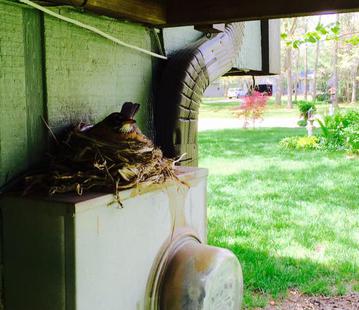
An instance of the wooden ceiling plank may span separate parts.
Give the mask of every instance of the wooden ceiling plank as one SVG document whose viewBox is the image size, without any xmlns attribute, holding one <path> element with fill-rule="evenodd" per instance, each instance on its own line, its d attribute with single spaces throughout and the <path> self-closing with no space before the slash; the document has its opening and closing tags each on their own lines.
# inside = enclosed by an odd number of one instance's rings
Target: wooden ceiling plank
<svg viewBox="0 0 359 310">
<path fill-rule="evenodd" d="M 225 23 L 239 21 L 266 19 L 311 15 L 330 13 L 342 12 L 359 11 L 359 0 L 299 0 L 295 1 L 281 0 L 268 1 L 258 0 L 251 0 L 249 1 L 239 0 L 169 0 L 167 12 L 167 25 L 193 25 L 208 24 Z"/>
<path fill-rule="evenodd" d="M 117 18 L 125 19 L 151 25 L 161 25 L 166 23 L 166 7 L 163 1 L 157 0 L 86 0 L 47 0 L 47 2 L 57 4 L 68 4 L 83 8 L 94 13 Z"/>
<path fill-rule="evenodd" d="M 92 10 L 96 10 L 101 13 L 102 12 L 103 14 L 115 17 L 123 17 L 132 20 L 145 23 L 154 24 L 164 24 L 166 21 L 166 11 L 165 6 L 157 1 L 153 0 L 88 0 L 86 3 L 85 8 Z"/>
</svg>

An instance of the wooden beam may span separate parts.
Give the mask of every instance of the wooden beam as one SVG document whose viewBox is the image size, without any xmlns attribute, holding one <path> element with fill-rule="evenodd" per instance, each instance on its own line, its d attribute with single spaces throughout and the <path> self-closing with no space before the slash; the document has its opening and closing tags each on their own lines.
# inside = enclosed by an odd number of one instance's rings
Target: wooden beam
<svg viewBox="0 0 359 310">
<path fill-rule="evenodd" d="M 261 44 L 262 64 L 262 69 L 261 71 L 269 74 L 270 70 L 270 65 L 269 46 L 269 22 L 267 19 L 263 19 L 262 21 L 261 19 Z"/>
<path fill-rule="evenodd" d="M 27 151 L 27 160 L 28 168 L 41 162 L 44 153 L 48 146 L 47 131 L 42 120 L 47 118 L 45 82 L 44 27 L 43 16 L 41 12 L 33 10 L 23 10 L 24 59 L 25 79 L 25 92 L 24 96 L 26 101 L 26 122 L 27 146 L 23 146 Z"/>
<path fill-rule="evenodd" d="M 158 1 L 150 0 L 88 0 L 85 5 L 87 9 L 115 17 L 123 17 L 132 20 L 145 23 L 154 24 L 164 24 L 166 21 L 166 11 L 164 5 Z"/>
<path fill-rule="evenodd" d="M 359 11 L 359 0 L 298 0 L 294 1 L 282 0 L 265 1 L 261 0 L 169 0 L 167 11 L 167 25 L 190 25 L 209 24 L 224 23 L 240 21 L 266 19 L 311 15 L 340 12 Z"/>
<path fill-rule="evenodd" d="M 225 24 L 223 23 L 221 24 L 207 24 L 195 25 L 194 28 L 195 30 L 200 31 L 206 33 L 219 33 L 224 31 L 225 29 Z"/>
<path fill-rule="evenodd" d="M 73 5 L 95 13 L 97 14 L 134 21 L 146 24 L 161 25 L 166 23 L 166 9 L 164 1 L 158 0 L 47 0 L 49 3 Z"/>
</svg>

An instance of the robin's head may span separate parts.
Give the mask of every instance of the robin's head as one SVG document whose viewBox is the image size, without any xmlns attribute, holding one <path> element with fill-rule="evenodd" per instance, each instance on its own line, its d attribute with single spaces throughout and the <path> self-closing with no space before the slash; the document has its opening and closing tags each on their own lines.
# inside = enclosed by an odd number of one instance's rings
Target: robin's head
<svg viewBox="0 0 359 310">
<path fill-rule="evenodd" d="M 124 125 L 127 124 L 132 124 L 136 122 L 136 121 L 130 118 L 125 117 L 122 113 L 116 112 L 115 112 L 106 117 L 103 122 L 107 124 L 106 125 L 114 129 L 118 129 Z"/>
<path fill-rule="evenodd" d="M 118 112 L 114 112 L 116 113 L 112 113 L 106 117 L 103 121 L 104 122 L 109 126 L 112 127 L 116 127 L 121 126 L 124 121 L 126 120 L 122 114 Z"/>
<path fill-rule="evenodd" d="M 133 118 L 137 112 L 139 108 L 139 104 L 132 103 L 130 102 L 125 102 L 122 107 L 121 112 L 116 112 L 111 114 L 105 118 L 103 122 L 108 126 L 112 128 L 112 129 L 119 130 L 123 132 L 127 132 L 132 131 L 132 128 L 136 122 Z"/>
</svg>

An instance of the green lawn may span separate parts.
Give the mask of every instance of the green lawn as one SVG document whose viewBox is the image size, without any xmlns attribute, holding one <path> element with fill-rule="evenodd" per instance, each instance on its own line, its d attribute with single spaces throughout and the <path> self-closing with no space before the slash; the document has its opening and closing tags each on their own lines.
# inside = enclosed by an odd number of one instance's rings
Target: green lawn
<svg viewBox="0 0 359 310">
<path fill-rule="evenodd" d="M 238 106 L 241 104 L 240 100 L 236 101 L 222 102 L 218 99 L 209 101 L 208 99 L 202 103 L 200 107 L 200 117 L 203 118 L 234 118 L 233 112 L 233 108 Z M 273 103 L 267 105 L 264 114 L 264 119 L 273 118 L 299 118 L 299 114 L 298 109 L 295 105 L 293 109 L 288 109 L 284 104 L 280 106 Z M 328 114 L 329 110 L 329 104 L 317 104 L 317 113 L 323 115 Z M 340 110 L 355 109 L 359 109 L 359 104 L 340 104 Z"/>
<path fill-rule="evenodd" d="M 234 118 L 232 109 L 240 105 L 240 101 L 232 101 L 230 102 L 212 102 L 214 103 L 203 102 L 200 107 L 200 111 L 199 113 L 201 118 Z"/>
<path fill-rule="evenodd" d="M 236 130 L 208 131 L 199 133 L 200 156 L 200 166 L 209 168 L 209 243 L 217 246 L 229 248 L 237 255 L 243 268 L 245 288 L 245 305 L 249 308 L 263 306 L 272 298 L 279 299 L 286 295 L 288 288 L 298 288 L 302 293 L 315 294 L 342 294 L 349 290 L 359 290 L 359 160 L 348 160 L 344 154 L 315 151 L 291 151 L 279 149 L 278 142 L 285 136 L 305 134 L 304 129 L 264 129 L 250 130 L 234 129 Z"/>
<path fill-rule="evenodd" d="M 201 104 L 200 111 L 200 118 L 234 118 L 233 111 L 233 107 L 237 107 L 242 103 L 239 101 L 233 101 L 229 102 L 205 102 Z M 279 107 L 276 105 L 268 105 L 265 110 L 264 118 L 268 118 L 273 117 L 278 118 L 299 117 L 299 113 L 297 108 L 292 109 L 288 109 L 284 106 Z M 322 110 L 325 108 L 324 107 L 319 109 Z"/>
</svg>

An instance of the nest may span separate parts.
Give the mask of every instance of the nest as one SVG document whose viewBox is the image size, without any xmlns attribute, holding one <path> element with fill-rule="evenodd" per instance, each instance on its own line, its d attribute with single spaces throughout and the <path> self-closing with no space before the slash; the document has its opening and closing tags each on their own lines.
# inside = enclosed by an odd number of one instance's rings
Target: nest
<svg viewBox="0 0 359 310">
<path fill-rule="evenodd" d="M 57 193 L 75 192 L 79 195 L 91 190 L 111 192 L 118 196 L 119 191 L 125 189 L 135 187 L 140 184 L 159 184 L 169 180 L 178 180 L 175 174 L 175 161 L 170 159 L 164 158 L 161 150 L 154 146 L 152 142 L 142 142 L 131 140 L 113 143 L 97 140 L 86 135 L 86 130 L 82 130 L 82 126 L 80 125 L 71 130 L 67 138 L 61 143 L 56 155 L 51 155 L 50 164 L 46 173 L 30 176 L 25 179 L 27 184 L 25 194 L 33 189 L 41 187 L 46 189 L 50 195 Z"/>
</svg>

